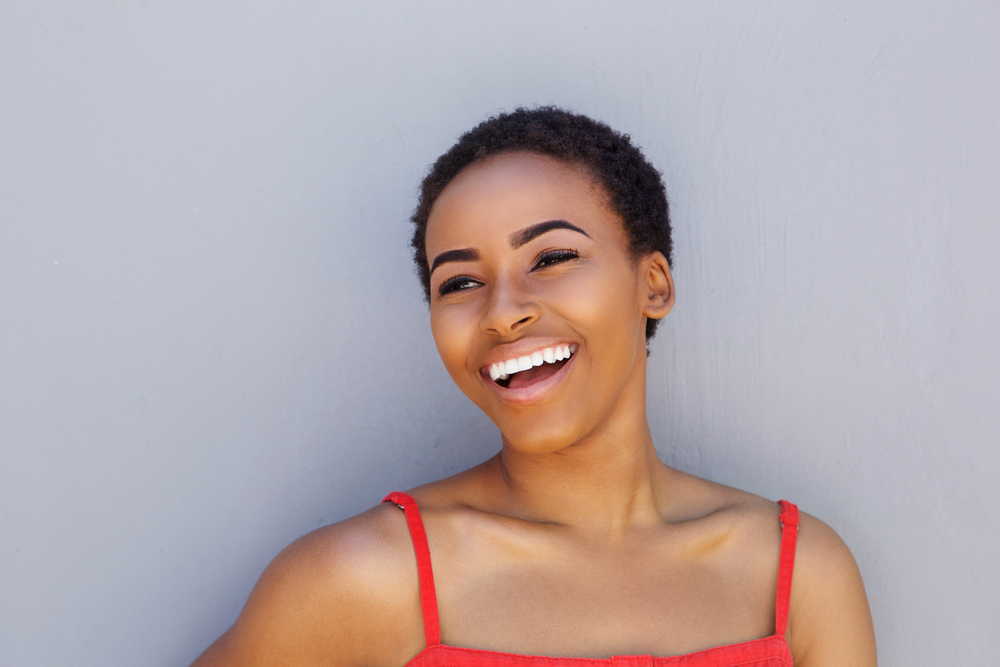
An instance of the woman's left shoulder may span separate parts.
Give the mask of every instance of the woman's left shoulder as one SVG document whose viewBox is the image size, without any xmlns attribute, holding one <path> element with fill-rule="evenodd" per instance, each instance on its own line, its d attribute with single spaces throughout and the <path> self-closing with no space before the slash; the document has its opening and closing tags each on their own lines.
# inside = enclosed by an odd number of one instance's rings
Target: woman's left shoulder
<svg viewBox="0 0 1000 667">
<path fill-rule="evenodd" d="M 868 610 L 860 573 L 851 551 L 834 529 L 818 518 L 804 511 L 796 505 L 798 522 L 795 544 L 792 595 L 793 613 L 797 602 L 811 608 L 810 600 L 821 599 L 859 602 L 858 596 Z M 761 547 L 769 550 L 779 548 L 782 530 L 788 530 L 791 526 L 781 526 L 781 504 L 753 494 L 735 489 L 727 489 L 725 512 L 730 516 L 730 520 L 746 538 L 756 541 Z"/>
<path fill-rule="evenodd" d="M 788 623 L 786 638 L 791 648 L 796 667 L 818 667 L 849 664 L 870 667 L 877 665 L 874 631 L 868 602 L 860 571 L 848 546 L 833 528 L 818 518 L 799 509 Z M 774 548 L 774 542 L 788 526 L 780 527 L 780 504 L 749 493 L 733 489 L 730 508 L 745 529 L 767 536 L 764 541 Z"/>
<path fill-rule="evenodd" d="M 860 571 L 848 546 L 832 528 L 816 517 L 801 511 L 795 554 L 787 637 L 797 666 L 814 666 L 847 664 L 872 666 L 876 664 L 875 638 L 870 610 Z"/>
</svg>

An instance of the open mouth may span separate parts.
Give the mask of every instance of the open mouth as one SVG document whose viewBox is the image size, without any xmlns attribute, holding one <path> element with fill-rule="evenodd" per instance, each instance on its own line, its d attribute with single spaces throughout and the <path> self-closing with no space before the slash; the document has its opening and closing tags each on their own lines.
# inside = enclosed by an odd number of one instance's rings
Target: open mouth
<svg viewBox="0 0 1000 667">
<path fill-rule="evenodd" d="M 516 388 L 530 385 L 550 377 L 560 370 L 577 350 L 577 346 L 573 344 L 556 346 L 537 351 L 529 355 L 492 364 L 489 370 L 490 378 L 498 385 L 505 388 Z"/>
</svg>

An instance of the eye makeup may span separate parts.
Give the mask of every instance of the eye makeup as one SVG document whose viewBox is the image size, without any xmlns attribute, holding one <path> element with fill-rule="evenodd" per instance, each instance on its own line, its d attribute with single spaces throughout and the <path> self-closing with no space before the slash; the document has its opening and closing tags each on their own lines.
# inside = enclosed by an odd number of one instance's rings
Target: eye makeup
<svg viewBox="0 0 1000 667">
<path fill-rule="evenodd" d="M 535 263 L 532 267 L 532 270 L 536 270 L 575 259 L 579 258 L 579 254 L 576 250 L 568 249 L 559 249 L 557 250 L 549 250 L 544 252 L 536 259 Z"/>
</svg>

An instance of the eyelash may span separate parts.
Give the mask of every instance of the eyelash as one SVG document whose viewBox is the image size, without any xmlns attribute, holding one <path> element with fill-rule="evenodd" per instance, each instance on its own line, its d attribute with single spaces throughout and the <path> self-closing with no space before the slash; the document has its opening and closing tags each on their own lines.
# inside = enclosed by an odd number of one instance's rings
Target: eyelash
<svg viewBox="0 0 1000 667">
<path fill-rule="evenodd" d="M 579 258 L 579 254 L 576 250 L 563 249 L 557 250 L 546 251 L 539 256 L 531 270 L 535 270 L 574 259 Z"/>
<path fill-rule="evenodd" d="M 467 276 L 457 276 L 447 280 L 440 285 L 439 290 L 439 294 L 442 296 L 457 291 L 464 291 L 459 289 L 459 285 L 470 283 L 478 284 L 480 282 Z"/>
<path fill-rule="evenodd" d="M 562 249 L 564 250 L 553 250 L 542 253 L 536 260 L 531 269 L 533 271 L 574 259 L 579 258 L 579 253 L 574 250 Z M 467 284 L 480 284 L 479 281 L 468 276 L 455 276 L 442 283 L 438 289 L 439 295 L 443 296 L 455 292 L 464 290 L 461 286 Z"/>
</svg>

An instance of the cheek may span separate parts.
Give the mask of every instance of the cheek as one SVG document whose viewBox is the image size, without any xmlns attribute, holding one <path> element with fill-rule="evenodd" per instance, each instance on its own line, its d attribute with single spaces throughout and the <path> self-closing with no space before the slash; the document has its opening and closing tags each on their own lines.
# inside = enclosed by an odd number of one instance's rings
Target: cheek
<svg viewBox="0 0 1000 667">
<path fill-rule="evenodd" d="M 555 292 L 550 302 L 554 308 L 564 313 L 569 321 L 576 321 L 588 330 L 600 333 L 601 339 L 631 337 L 640 324 L 641 312 L 636 297 L 636 286 L 634 272 L 630 267 L 616 266 L 608 270 L 591 274 L 582 280 L 568 281 Z"/>
<path fill-rule="evenodd" d="M 442 361 L 452 378 L 460 385 L 465 375 L 465 365 L 468 355 L 472 338 L 469 329 L 469 318 L 461 316 L 460 309 L 450 308 L 436 312 L 432 311 L 430 320 L 432 336 Z"/>
</svg>

